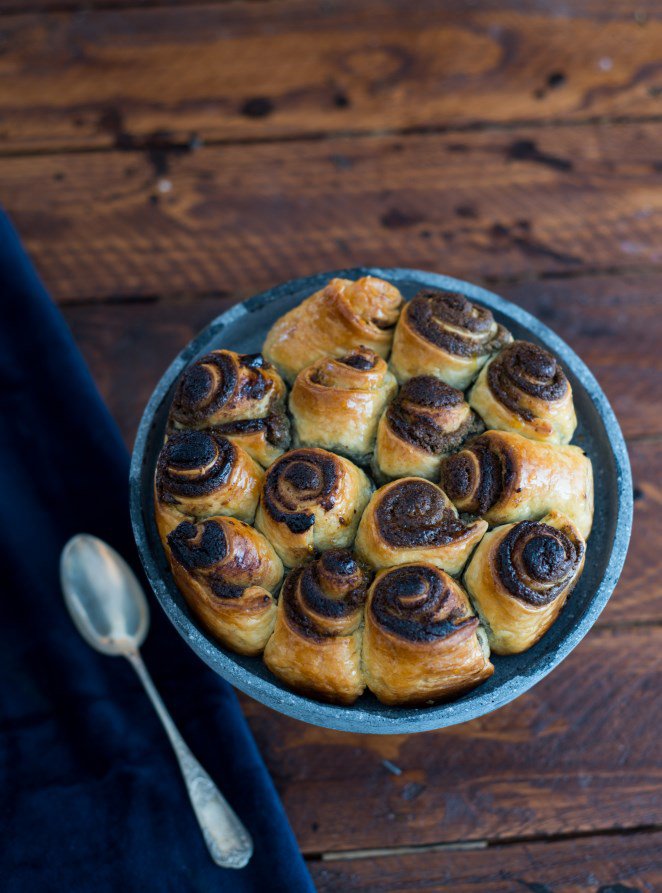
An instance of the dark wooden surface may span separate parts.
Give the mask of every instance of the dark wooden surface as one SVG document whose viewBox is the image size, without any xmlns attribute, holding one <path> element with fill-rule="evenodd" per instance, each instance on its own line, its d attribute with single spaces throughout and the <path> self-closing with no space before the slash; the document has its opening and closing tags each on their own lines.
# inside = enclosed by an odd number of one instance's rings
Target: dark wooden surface
<svg viewBox="0 0 662 893">
<path fill-rule="evenodd" d="M 254 0 L 197 4 L 188 0 L 0 0 L 0 194 L 83 351 L 129 446 L 146 399 L 170 359 L 198 329 L 237 300 L 289 277 L 355 264 L 419 266 L 484 282 L 545 320 L 585 358 L 612 401 L 628 441 L 635 481 L 635 524 L 632 544 L 620 585 L 592 633 L 555 672 L 526 695 L 496 713 L 456 728 L 415 736 L 375 737 L 335 733 L 299 724 L 242 697 L 242 702 L 320 890 L 432 890 L 626 893 L 662 889 L 660 715 L 662 632 L 662 237 L 662 3 L 595 0 L 561 4 L 556 0 L 451 2 Z"/>
</svg>

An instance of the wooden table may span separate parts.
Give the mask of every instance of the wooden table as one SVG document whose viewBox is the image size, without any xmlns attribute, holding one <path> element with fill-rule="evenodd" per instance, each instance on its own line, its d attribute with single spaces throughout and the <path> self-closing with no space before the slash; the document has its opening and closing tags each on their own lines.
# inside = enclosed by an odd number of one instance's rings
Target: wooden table
<svg viewBox="0 0 662 893">
<path fill-rule="evenodd" d="M 483 282 L 548 322 L 590 364 L 612 402 L 629 443 L 635 481 L 635 533 L 622 580 L 594 630 L 561 667 L 532 691 L 498 712 L 460 727 L 415 736 L 371 737 L 330 732 L 296 723 L 244 698 L 247 714 L 320 891 L 534 891 L 650 891 L 661 888 L 660 735 L 662 384 L 662 2 L 617 0 L 486 0 L 210 2 L 203 6 L 181 0 L 0 0 L 0 199 L 12 214 L 51 292 L 59 302 L 129 445 L 144 404 L 169 360 L 200 327 L 235 301 L 287 278 L 358 264 L 420 267 Z"/>
</svg>

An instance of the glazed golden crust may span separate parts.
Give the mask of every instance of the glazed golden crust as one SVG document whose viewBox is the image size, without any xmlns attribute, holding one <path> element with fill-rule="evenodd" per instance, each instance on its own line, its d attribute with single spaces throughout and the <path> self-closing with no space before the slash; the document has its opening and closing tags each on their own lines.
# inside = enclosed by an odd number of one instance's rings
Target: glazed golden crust
<svg viewBox="0 0 662 893">
<path fill-rule="evenodd" d="M 264 471 L 237 445 L 211 431 L 181 430 L 171 435 L 160 451 L 155 476 L 155 512 L 159 532 L 163 538 L 184 519 L 199 519 L 216 515 L 231 515 L 249 523 L 253 521 L 264 477 Z"/>
<path fill-rule="evenodd" d="M 529 342 L 517 341 L 507 347 L 482 370 L 468 397 L 470 405 L 479 413 L 488 428 L 512 431 L 534 440 L 560 444 L 570 443 L 577 424 L 571 386 L 560 364 L 548 350 Z"/>
<path fill-rule="evenodd" d="M 283 576 L 282 563 L 267 540 L 250 526 L 233 518 L 218 515 L 195 524 L 185 521 L 167 535 L 164 542 L 175 580 L 191 609 L 211 633 L 228 647 L 242 654 L 253 655 L 261 653 L 273 629 L 276 616 L 276 604 L 273 595 Z"/>
<path fill-rule="evenodd" d="M 460 511 L 480 515 L 493 526 L 523 520 L 538 520 L 552 510 L 563 512 L 576 524 L 581 535 L 586 539 L 592 527 L 594 498 L 592 463 L 580 447 L 569 445 L 554 445 L 533 441 L 512 432 L 488 431 L 475 439 L 462 450 L 443 461 L 439 483 Z"/>
<path fill-rule="evenodd" d="M 510 333 L 495 321 L 490 310 L 472 302 L 462 295 L 446 291 L 422 290 L 404 308 L 395 331 L 391 361 L 391 367 L 400 383 L 419 375 L 434 375 L 454 387 L 464 389 L 469 385 L 489 358 L 513 338 Z"/>
<path fill-rule="evenodd" d="M 371 350 L 360 347 L 340 358 L 328 357 L 319 360 L 302 370 L 298 375 L 293 386 L 289 404 L 294 423 L 295 446 L 316 446 L 340 453 L 360 462 L 368 461 L 373 451 L 379 417 L 396 390 L 397 384 L 385 361 Z"/>
<path fill-rule="evenodd" d="M 345 548 L 351 546 L 360 517 L 370 497 L 372 486 L 364 472 L 347 459 L 319 448 L 300 448 L 289 452 L 278 459 L 267 471 L 254 524 L 271 542 L 286 566 L 294 567 L 309 559 L 317 552 L 332 548 Z"/>
<path fill-rule="evenodd" d="M 367 276 L 356 281 L 334 278 L 322 289 L 309 297 L 274 323 L 266 338 L 263 351 L 268 360 L 275 365 L 290 383 L 304 367 L 325 356 L 341 356 L 362 345 L 371 349 L 385 359 L 389 354 L 394 328 L 403 298 L 397 288 L 378 278 Z"/>
<path fill-rule="evenodd" d="M 416 476 L 434 480 L 438 478 L 442 458 L 460 447 L 466 439 L 480 432 L 483 428 L 480 420 L 465 401 L 463 393 L 435 377 L 426 375 L 411 378 L 403 385 L 394 401 L 388 407 L 379 422 L 373 468 L 374 476 L 381 481 L 408 476 Z"/>
<path fill-rule="evenodd" d="M 461 521 L 455 508 L 444 492 L 436 485 L 424 479 L 411 477 L 388 483 L 374 493 L 360 521 L 355 544 L 356 554 L 371 567 L 382 568 L 418 561 L 428 562 L 452 574 L 459 574 L 473 549 L 487 530 L 487 522 L 479 519 L 468 525 Z"/>
<path fill-rule="evenodd" d="M 420 562 L 380 571 L 370 589 L 366 605 L 363 650 L 363 667 L 368 686 L 384 704 L 420 704 L 446 699 L 471 689 L 492 675 L 494 669 L 489 660 L 489 650 L 480 636 L 478 619 L 473 616 L 467 597 L 458 583 L 438 568 L 428 563 Z"/>
<path fill-rule="evenodd" d="M 170 414 L 170 428 L 212 429 L 243 447 L 257 462 L 266 467 L 290 446 L 289 424 L 284 411 L 285 385 L 277 371 L 260 354 L 246 355 L 227 350 L 216 350 L 189 366 L 181 377 L 174 396 Z"/>
<path fill-rule="evenodd" d="M 318 560 L 290 571 L 281 590 L 275 629 L 265 648 L 264 661 L 271 671 L 297 691 L 325 700 L 345 704 L 352 704 L 365 688 L 361 665 L 363 611 L 369 576 L 348 551 L 339 549 L 326 551 Z"/>
<path fill-rule="evenodd" d="M 491 648 L 497 654 L 519 653 L 529 648 L 540 639 L 556 619 L 582 572 L 585 556 L 585 541 L 570 519 L 558 512 L 552 512 L 538 522 L 523 521 L 498 527 L 486 534 L 473 556 L 464 574 L 464 582 L 475 609 L 485 625 Z"/>
</svg>

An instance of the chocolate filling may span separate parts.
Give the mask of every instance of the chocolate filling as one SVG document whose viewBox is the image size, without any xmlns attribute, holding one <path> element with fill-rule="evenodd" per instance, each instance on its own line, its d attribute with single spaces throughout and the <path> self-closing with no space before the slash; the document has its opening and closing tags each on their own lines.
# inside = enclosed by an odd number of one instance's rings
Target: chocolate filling
<svg viewBox="0 0 662 893">
<path fill-rule="evenodd" d="M 428 565 L 409 565 L 394 568 L 382 576 L 375 585 L 370 606 L 371 615 L 382 629 L 402 639 L 413 642 L 431 642 L 446 638 L 463 630 L 468 634 L 478 627 L 478 618 L 466 616 L 464 610 L 455 603 L 453 593 L 438 570 Z"/>
<path fill-rule="evenodd" d="M 515 525 L 506 535 L 498 547 L 497 564 L 500 580 L 509 593 L 525 603 L 535 606 L 543 606 L 551 603 L 567 588 L 576 574 L 584 554 L 584 545 L 580 542 L 574 542 L 560 530 L 540 522 L 523 521 Z M 522 579 L 523 575 L 530 579 L 530 585 Z M 541 585 L 540 591 L 535 588 L 536 582 Z"/>
<path fill-rule="evenodd" d="M 389 546 L 397 548 L 432 547 L 448 544 L 464 534 L 466 528 L 446 500 L 442 491 L 432 483 L 421 479 L 398 481 L 389 487 L 378 502 L 375 512 L 375 519 L 380 536 Z"/>
<path fill-rule="evenodd" d="M 491 311 L 469 301 L 465 296 L 456 293 L 422 289 L 411 301 L 406 311 L 406 319 L 415 331 L 425 339 L 451 354 L 467 357 L 480 356 L 495 352 L 509 340 L 509 332 L 503 327 L 496 324 Z M 452 329 L 464 329 L 467 333 L 467 337 Z"/>
<path fill-rule="evenodd" d="M 231 442 L 209 431 L 193 431 L 185 430 L 173 434 L 164 445 L 158 458 L 156 477 L 157 492 L 160 498 L 167 502 L 175 502 L 177 498 L 194 498 L 207 495 L 226 484 L 237 460 L 237 450 Z M 199 468 L 199 473 L 195 476 L 184 476 L 181 472 L 192 472 Z"/>
<path fill-rule="evenodd" d="M 489 366 L 487 376 L 489 389 L 495 398 L 512 412 L 528 422 L 535 418 L 534 412 L 522 405 L 522 396 L 529 396 L 549 402 L 559 401 L 567 392 L 569 385 L 565 374 L 553 355 L 543 348 L 529 342 L 517 341 L 505 349 Z"/>
<path fill-rule="evenodd" d="M 303 533 L 315 523 L 315 516 L 311 510 L 306 510 L 306 505 L 318 505 L 328 512 L 335 504 L 335 491 L 337 487 L 340 472 L 339 461 L 336 457 L 313 449 L 298 449 L 290 452 L 281 457 L 268 469 L 263 494 L 263 508 L 276 522 L 285 524 L 292 533 Z M 288 484 L 293 493 L 287 494 L 282 484 Z"/>
<path fill-rule="evenodd" d="M 202 522 L 199 526 L 185 520 L 167 536 L 167 540 L 173 555 L 180 565 L 189 571 L 209 568 L 225 558 L 227 553 L 227 541 L 222 527 L 213 521 Z"/>
</svg>

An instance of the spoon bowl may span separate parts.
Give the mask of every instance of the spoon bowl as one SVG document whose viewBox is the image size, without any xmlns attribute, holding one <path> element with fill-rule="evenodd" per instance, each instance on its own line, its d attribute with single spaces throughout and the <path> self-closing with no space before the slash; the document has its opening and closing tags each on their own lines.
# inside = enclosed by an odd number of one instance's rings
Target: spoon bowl
<svg viewBox="0 0 662 893">
<path fill-rule="evenodd" d="M 90 534 L 78 534 L 67 543 L 62 554 L 60 568 L 61 583 L 66 604 L 73 621 L 84 640 L 99 652 L 113 656 L 124 656 L 138 649 L 145 639 L 149 626 L 149 609 L 144 593 L 133 571 L 120 555 L 106 543 Z"/>
</svg>

